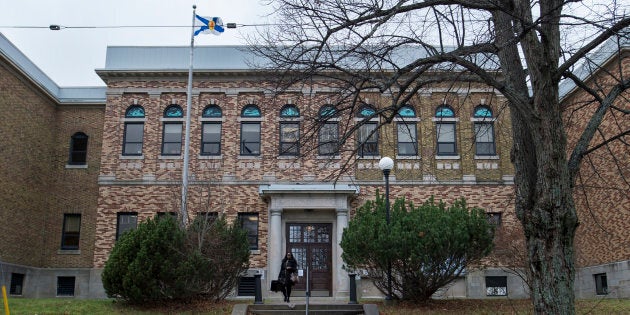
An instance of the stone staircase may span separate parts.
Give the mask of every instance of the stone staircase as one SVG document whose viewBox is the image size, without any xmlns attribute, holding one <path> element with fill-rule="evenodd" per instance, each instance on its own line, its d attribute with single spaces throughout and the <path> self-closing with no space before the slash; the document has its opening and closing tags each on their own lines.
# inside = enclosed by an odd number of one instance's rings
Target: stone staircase
<svg viewBox="0 0 630 315">
<path fill-rule="evenodd" d="M 289 315 L 306 314 L 306 302 L 302 300 L 295 303 L 283 303 L 272 301 L 268 304 L 238 304 L 233 307 L 232 315 Z M 357 315 L 361 314 L 368 315 L 379 315 L 378 307 L 374 304 L 343 304 L 335 301 L 323 302 L 319 301 L 314 304 L 308 303 L 308 315 Z"/>
</svg>

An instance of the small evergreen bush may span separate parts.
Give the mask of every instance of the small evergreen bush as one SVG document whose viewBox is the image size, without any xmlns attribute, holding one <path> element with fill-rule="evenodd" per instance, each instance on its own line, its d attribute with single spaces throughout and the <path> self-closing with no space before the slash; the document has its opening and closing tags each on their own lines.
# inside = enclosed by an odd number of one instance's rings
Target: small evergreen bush
<svg viewBox="0 0 630 315">
<path fill-rule="evenodd" d="M 222 217 L 211 222 L 206 220 L 196 220 L 187 228 L 181 228 L 174 217 L 166 216 L 159 219 L 149 219 L 139 224 L 137 228 L 123 235 L 116 243 L 105 266 L 102 276 L 103 285 L 108 296 L 135 303 L 144 303 L 156 301 L 197 298 L 220 300 L 226 297 L 238 283 L 239 276 L 248 268 L 249 258 L 249 247 L 246 234 L 236 223 L 231 225 Z"/>
<path fill-rule="evenodd" d="M 448 207 L 442 202 L 436 203 L 432 197 L 418 208 L 403 198 L 398 198 L 391 207 L 389 226 L 386 221 L 385 199 L 377 192 L 376 200 L 367 202 L 361 206 L 345 231 L 340 244 L 343 250 L 342 257 L 350 269 L 364 269 L 377 287 L 383 294 L 387 294 L 387 265 L 391 262 L 392 276 L 392 298 L 422 302 L 429 300 L 433 294 L 450 283 L 462 274 L 468 265 L 475 263 L 490 253 L 493 243 L 493 227 L 487 222 L 484 210 L 477 208 L 468 208 L 464 199 L 457 200 L 452 206 Z"/>
</svg>

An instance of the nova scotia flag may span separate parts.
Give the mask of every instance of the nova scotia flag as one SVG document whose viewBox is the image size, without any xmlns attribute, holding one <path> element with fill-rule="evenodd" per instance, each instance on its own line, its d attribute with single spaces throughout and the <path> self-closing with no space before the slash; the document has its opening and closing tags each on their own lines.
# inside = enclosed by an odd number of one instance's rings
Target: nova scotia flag
<svg viewBox="0 0 630 315">
<path fill-rule="evenodd" d="M 195 30 L 194 34 L 195 36 L 201 33 L 208 34 L 220 35 L 224 30 L 222 19 L 219 17 L 203 17 L 198 15 L 194 15 L 196 16 L 195 21 Z"/>
</svg>

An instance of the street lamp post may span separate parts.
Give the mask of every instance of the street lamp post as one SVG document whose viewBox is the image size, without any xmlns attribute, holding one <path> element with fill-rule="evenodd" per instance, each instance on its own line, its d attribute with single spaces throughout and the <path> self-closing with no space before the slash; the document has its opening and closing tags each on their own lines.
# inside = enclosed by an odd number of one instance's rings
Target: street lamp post
<svg viewBox="0 0 630 315">
<path fill-rule="evenodd" d="M 383 157 L 379 162 L 379 167 L 382 171 L 385 178 L 385 194 L 386 216 L 386 221 L 389 232 L 390 218 L 390 213 L 389 190 L 389 176 L 390 172 L 394 165 L 394 163 L 392 159 L 388 157 Z M 385 298 L 386 303 L 391 303 L 392 299 L 392 287 L 391 264 L 391 258 L 388 258 L 387 267 L 387 294 Z"/>
</svg>

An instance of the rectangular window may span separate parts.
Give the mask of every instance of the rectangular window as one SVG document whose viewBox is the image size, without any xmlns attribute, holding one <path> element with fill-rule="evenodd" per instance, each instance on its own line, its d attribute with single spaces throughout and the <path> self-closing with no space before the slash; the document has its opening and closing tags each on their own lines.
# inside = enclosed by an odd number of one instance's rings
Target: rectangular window
<svg viewBox="0 0 630 315">
<path fill-rule="evenodd" d="M 137 225 L 137 213 L 133 212 L 135 213 L 118 213 L 117 216 L 117 225 L 116 240 L 117 240 L 127 231 L 135 229 Z"/>
<path fill-rule="evenodd" d="M 79 132 L 71 136 L 70 152 L 68 164 L 71 165 L 86 165 L 87 155 L 88 140 L 88 136 L 83 133 Z"/>
<path fill-rule="evenodd" d="M 247 235 L 250 246 L 250 250 L 258 250 L 258 214 L 246 213 L 239 213 L 238 218 L 242 228 L 247 231 Z"/>
<path fill-rule="evenodd" d="M 201 155 L 211 155 L 216 156 L 221 154 L 221 123 L 216 123 L 204 123 L 203 125 L 202 142 Z"/>
<path fill-rule="evenodd" d="M 287 156 L 299 156 L 299 123 L 293 123 L 282 122 L 280 125 L 280 155 Z"/>
<path fill-rule="evenodd" d="M 606 273 L 601 273 L 599 274 L 595 274 L 594 276 L 595 280 L 596 294 L 599 295 L 607 295 L 608 293 L 607 281 L 607 277 Z"/>
<path fill-rule="evenodd" d="M 496 227 L 499 227 L 501 224 L 502 218 L 502 214 L 499 212 L 490 212 L 486 213 L 487 222 Z"/>
<path fill-rule="evenodd" d="M 156 217 L 158 218 L 156 219 L 161 219 L 166 217 L 168 216 L 173 217 L 176 221 L 178 216 L 177 212 L 158 212 Z"/>
<path fill-rule="evenodd" d="M 162 155 L 181 155 L 182 145 L 182 123 L 164 123 L 163 134 Z"/>
<path fill-rule="evenodd" d="M 12 295 L 22 295 L 24 280 L 25 275 L 20 273 L 11 273 L 11 278 L 9 294 Z"/>
<path fill-rule="evenodd" d="M 81 214 L 64 214 L 63 228 L 62 232 L 61 249 L 64 250 L 75 250 L 79 249 L 80 237 Z"/>
<path fill-rule="evenodd" d="M 241 130 L 241 139 L 240 154 L 250 156 L 256 156 L 260 155 L 261 139 L 261 127 L 260 123 L 256 122 L 257 123 L 242 123 Z"/>
<path fill-rule="evenodd" d="M 125 123 L 125 128 L 123 144 L 123 155 L 142 155 L 143 139 L 143 133 L 144 123 Z"/>
<path fill-rule="evenodd" d="M 494 135 L 493 128 L 493 124 L 489 123 L 475 123 L 474 125 L 475 139 L 476 155 L 489 156 L 495 155 L 496 153 Z"/>
<path fill-rule="evenodd" d="M 507 276 L 485 276 L 486 288 L 486 292 L 487 296 L 507 296 Z"/>
<path fill-rule="evenodd" d="M 202 220 L 206 222 L 211 223 L 215 221 L 218 217 L 218 213 L 216 212 L 200 212 L 196 214 L 195 220 Z"/>
<path fill-rule="evenodd" d="M 416 124 L 404 123 L 398 123 L 397 126 L 398 150 L 398 155 L 405 156 L 418 156 L 417 133 Z"/>
<path fill-rule="evenodd" d="M 57 296 L 74 296 L 75 294 L 75 277 L 57 277 Z"/>
<path fill-rule="evenodd" d="M 377 123 L 366 123 L 359 127 L 358 132 L 358 154 L 360 157 L 369 156 L 376 156 L 379 154 L 378 147 L 378 132 L 376 131 L 377 127 Z"/>
<path fill-rule="evenodd" d="M 338 125 L 336 122 L 328 122 L 323 124 L 320 128 L 318 137 L 319 137 L 318 155 L 334 155 L 338 154 L 338 140 L 339 136 Z"/>
<path fill-rule="evenodd" d="M 456 128 L 454 123 L 436 123 L 437 147 L 437 155 L 457 155 L 455 135 Z"/>
</svg>

